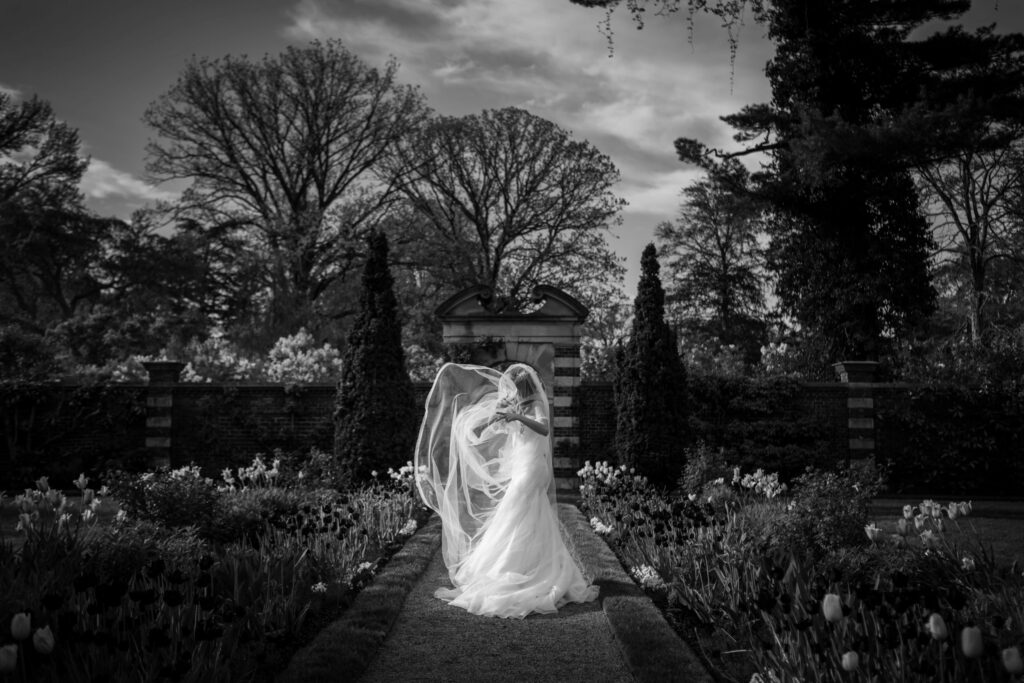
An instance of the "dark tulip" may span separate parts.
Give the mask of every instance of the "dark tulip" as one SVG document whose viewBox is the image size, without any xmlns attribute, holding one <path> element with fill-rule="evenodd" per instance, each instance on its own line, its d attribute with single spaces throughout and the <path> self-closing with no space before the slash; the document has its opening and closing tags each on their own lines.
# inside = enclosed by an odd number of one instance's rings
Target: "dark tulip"
<svg viewBox="0 0 1024 683">
<path fill-rule="evenodd" d="M 813 625 L 813 620 L 809 618 L 805 618 L 805 619 L 798 621 L 794 624 L 798 630 L 806 630 Z"/>
<path fill-rule="evenodd" d="M 98 674 L 91 679 L 90 678 L 90 683 L 111 683 L 111 679 L 109 674 L 102 673 Z"/>
<path fill-rule="evenodd" d="M 223 626 L 211 620 L 204 620 L 197 625 L 196 634 L 196 641 L 214 640 L 223 636 L 224 631 Z"/>
<path fill-rule="evenodd" d="M 131 646 L 131 642 L 126 639 L 121 639 L 116 642 L 116 649 L 122 652 L 128 652 Z"/>
<path fill-rule="evenodd" d="M 180 606 L 184 601 L 184 595 L 176 589 L 166 589 L 163 594 L 163 598 L 164 602 L 167 606 L 172 608 Z"/>
<path fill-rule="evenodd" d="M 368 536 L 368 532 L 366 528 L 365 527 L 360 529 L 360 534 L 363 536 Z"/>
<path fill-rule="evenodd" d="M 54 611 L 60 608 L 64 602 L 64 596 L 58 593 L 51 592 L 44 595 L 42 599 L 42 606 L 49 611 Z"/>
<path fill-rule="evenodd" d="M 922 596 L 922 604 L 930 611 L 939 611 L 940 605 L 937 593 L 934 591 L 930 590 L 924 592 Z"/>
<path fill-rule="evenodd" d="M 893 624 L 889 623 L 884 628 L 883 638 L 886 646 L 892 649 L 899 647 L 900 643 L 900 635 L 898 630 Z"/>
<path fill-rule="evenodd" d="M 98 581 L 94 574 L 89 573 L 87 574 L 83 574 L 78 576 L 73 579 L 73 585 L 76 592 L 81 593 L 97 585 Z"/>
<path fill-rule="evenodd" d="M 907 575 L 900 571 L 898 571 L 893 573 L 892 577 L 892 581 L 894 588 L 901 589 L 906 588 L 909 582 Z"/>
<path fill-rule="evenodd" d="M 852 612 L 852 608 L 848 604 L 844 603 L 841 606 L 841 610 L 844 617 L 849 617 Z"/>
<path fill-rule="evenodd" d="M 180 569 L 176 569 L 171 572 L 166 577 L 168 582 L 173 585 L 177 585 L 185 582 L 188 578 Z"/>
<path fill-rule="evenodd" d="M 998 630 L 1003 628 L 1006 622 L 1006 618 L 1001 615 L 994 615 L 991 620 L 992 626 Z"/>
<path fill-rule="evenodd" d="M 204 588 L 209 587 L 212 583 L 212 578 L 210 574 L 205 572 L 201 572 L 195 579 L 194 585 L 199 588 Z"/>
<path fill-rule="evenodd" d="M 212 595 L 210 596 L 203 596 L 199 599 L 198 603 L 201 609 L 205 611 L 215 610 L 222 602 L 221 597 Z"/>
<path fill-rule="evenodd" d="M 157 599 L 157 594 L 156 590 L 152 588 L 129 591 L 129 598 L 143 606 L 155 603 Z"/>
<path fill-rule="evenodd" d="M 59 614 L 57 620 L 59 632 L 67 633 L 73 630 L 77 623 L 78 615 L 74 612 L 70 611 L 66 611 Z"/>
<path fill-rule="evenodd" d="M 962 610 L 966 605 L 967 599 L 963 592 L 955 587 L 950 589 L 947 597 L 950 605 L 954 610 Z"/>
<path fill-rule="evenodd" d="M 160 558 L 156 558 L 146 568 L 147 575 L 152 578 L 155 578 L 161 575 L 165 570 L 165 564 L 164 560 Z"/>
<path fill-rule="evenodd" d="M 100 602 L 92 601 L 87 604 L 86 610 L 89 615 L 94 616 L 101 614 L 104 610 L 103 606 Z"/>
<path fill-rule="evenodd" d="M 148 645 L 152 648 L 161 648 L 169 646 L 172 643 L 165 629 L 160 627 L 150 629 L 148 636 Z"/>
<path fill-rule="evenodd" d="M 769 611 L 776 605 L 776 598 L 771 593 L 766 590 L 761 590 L 758 595 L 756 602 L 759 609 L 763 611 Z"/>
<path fill-rule="evenodd" d="M 200 559 L 198 564 L 200 569 L 204 572 L 208 570 L 213 566 L 214 562 L 213 558 L 208 555 L 203 555 Z"/>
<path fill-rule="evenodd" d="M 93 634 L 93 642 L 97 645 L 102 646 L 112 641 L 110 634 L 104 631 L 99 631 Z"/>
</svg>

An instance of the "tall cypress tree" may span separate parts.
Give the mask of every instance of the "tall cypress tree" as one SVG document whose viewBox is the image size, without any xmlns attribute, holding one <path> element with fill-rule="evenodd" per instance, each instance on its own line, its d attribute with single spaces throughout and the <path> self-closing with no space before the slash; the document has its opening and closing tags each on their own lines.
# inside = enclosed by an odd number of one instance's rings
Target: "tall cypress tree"
<svg viewBox="0 0 1024 683">
<path fill-rule="evenodd" d="M 687 444 L 687 396 L 686 373 L 678 353 L 676 336 L 664 319 L 664 293 L 659 276 L 659 266 L 655 245 L 649 244 L 643 252 L 641 263 L 642 270 L 635 302 L 631 337 L 620 353 L 615 388 L 617 419 L 615 445 L 621 462 L 635 467 L 657 485 L 671 486 L 679 476 L 683 466 L 682 453 Z"/>
<path fill-rule="evenodd" d="M 353 480 L 365 479 L 374 470 L 384 471 L 389 466 L 397 467 L 412 458 L 416 435 L 417 409 L 411 381 L 406 370 L 392 277 L 388 265 L 388 243 L 385 234 L 374 232 L 368 238 L 368 256 L 363 273 L 359 313 L 348 340 L 335 406 L 335 456 L 344 474 Z"/>
</svg>

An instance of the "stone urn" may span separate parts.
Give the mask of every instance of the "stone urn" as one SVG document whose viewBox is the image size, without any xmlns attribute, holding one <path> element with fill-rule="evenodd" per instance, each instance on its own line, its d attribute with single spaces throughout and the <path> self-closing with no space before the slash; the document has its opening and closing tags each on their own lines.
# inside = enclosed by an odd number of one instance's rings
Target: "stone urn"
<svg viewBox="0 0 1024 683">
<path fill-rule="evenodd" d="M 875 361 L 842 361 L 832 365 L 841 383 L 870 383 L 875 381 L 875 377 L 879 363 Z"/>
</svg>

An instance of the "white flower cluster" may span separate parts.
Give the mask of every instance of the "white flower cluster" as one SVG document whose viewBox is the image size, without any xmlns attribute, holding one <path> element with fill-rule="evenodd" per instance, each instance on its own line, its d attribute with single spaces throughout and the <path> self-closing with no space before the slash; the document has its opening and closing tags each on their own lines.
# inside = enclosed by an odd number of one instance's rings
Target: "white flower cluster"
<svg viewBox="0 0 1024 683">
<path fill-rule="evenodd" d="M 630 568 L 630 574 L 642 587 L 653 590 L 659 590 L 663 589 L 667 586 L 654 568 L 648 565 L 639 565 Z"/>
<path fill-rule="evenodd" d="M 341 375 L 342 365 L 341 355 L 338 349 L 326 343 L 319 347 L 315 347 L 315 339 L 305 328 L 301 328 L 297 333 L 289 337 L 281 337 L 270 350 L 265 371 L 267 379 L 272 382 L 290 382 L 309 383 L 329 381 Z"/>
<path fill-rule="evenodd" d="M 315 593 L 326 593 L 327 589 L 327 584 L 321 581 L 311 586 L 311 591 Z"/>
<path fill-rule="evenodd" d="M 786 485 L 779 483 L 778 473 L 766 474 L 763 469 L 759 468 L 752 474 L 749 473 L 740 477 L 740 467 L 735 467 L 733 473 L 733 484 L 739 483 L 744 488 L 751 489 L 755 492 L 764 495 L 766 498 L 771 499 L 776 497 L 787 490 Z"/>
<path fill-rule="evenodd" d="M 232 473 L 229 468 L 225 468 L 220 474 L 230 490 L 234 490 L 237 486 L 243 489 L 248 488 L 270 488 L 274 485 L 279 475 L 280 458 L 275 458 L 272 462 L 272 466 L 268 469 L 258 454 L 250 466 L 236 468 L 237 478 Z"/>
<path fill-rule="evenodd" d="M 171 479 L 178 480 L 193 479 L 197 480 L 201 479 L 201 469 L 198 465 L 184 466 L 175 470 L 171 470 L 168 474 Z"/>
<path fill-rule="evenodd" d="M 23 494 L 14 497 L 14 503 L 19 508 L 18 522 L 15 530 L 27 532 L 35 530 L 40 521 L 41 513 L 56 518 L 58 529 L 64 529 L 72 518 L 72 508 L 66 496 L 61 492 L 50 487 L 47 476 L 37 479 L 35 489 L 25 489 Z M 89 522 L 94 519 L 96 509 L 101 505 L 101 499 L 95 490 L 88 487 L 89 478 L 82 474 L 73 482 L 82 495 L 81 503 L 83 508 L 80 514 L 83 521 Z M 104 485 L 99 491 L 99 495 L 107 495 L 107 489 Z"/>
<path fill-rule="evenodd" d="M 605 524 L 596 516 L 591 518 L 590 523 L 591 526 L 596 533 L 600 535 L 607 535 L 611 533 L 614 528 L 612 525 Z"/>
<path fill-rule="evenodd" d="M 414 534 L 418 529 L 418 525 L 415 519 L 410 518 L 405 524 L 399 531 L 399 535 L 406 535 L 410 536 Z"/>
<path fill-rule="evenodd" d="M 597 461 L 592 465 L 589 460 L 584 462 L 584 467 L 577 471 L 577 476 L 585 481 L 593 480 L 610 486 L 620 481 L 625 481 L 631 479 L 638 484 L 645 484 L 648 479 L 635 473 L 635 468 L 629 468 L 624 464 L 614 467 L 607 461 Z"/>
<path fill-rule="evenodd" d="M 408 462 L 397 470 L 389 467 L 387 473 L 390 478 L 397 483 L 402 484 L 408 484 L 411 486 L 414 482 L 417 469 L 411 461 L 406 461 Z M 419 470 L 420 476 L 426 476 L 427 468 L 425 465 L 420 465 Z"/>
</svg>

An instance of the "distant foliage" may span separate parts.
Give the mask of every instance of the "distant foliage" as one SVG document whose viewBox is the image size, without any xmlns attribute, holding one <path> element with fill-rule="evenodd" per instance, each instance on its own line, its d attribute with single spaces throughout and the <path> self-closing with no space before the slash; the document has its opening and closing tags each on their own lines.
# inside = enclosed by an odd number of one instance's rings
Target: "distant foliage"
<svg viewBox="0 0 1024 683">
<path fill-rule="evenodd" d="M 658 274 L 659 268 L 655 246 L 651 244 L 646 247 L 642 256 L 642 272 L 636 299 L 631 338 L 622 350 L 615 383 L 615 397 L 617 418 L 615 444 L 619 457 L 624 464 L 635 467 L 655 485 L 672 486 L 683 468 L 682 453 L 687 444 L 687 375 L 677 351 L 676 337 L 664 319 L 664 294 Z"/>
<path fill-rule="evenodd" d="M 762 468 L 780 473 L 784 481 L 789 481 L 810 466 L 822 467 L 834 462 L 836 458 L 829 441 L 827 418 L 822 418 L 809 411 L 801 400 L 806 390 L 800 381 L 785 378 L 751 379 L 733 376 L 707 376 L 695 375 L 688 378 L 691 405 L 690 428 L 693 438 L 704 443 L 708 449 L 721 452 L 724 460 L 747 469 Z"/>
<path fill-rule="evenodd" d="M 879 423 L 892 441 L 884 451 L 890 454 L 886 463 L 890 489 L 903 493 L 1019 495 L 1024 469 L 1020 454 L 1024 453 L 1024 402 L 1019 394 L 993 389 L 988 390 L 947 384 L 911 390 L 908 399 L 880 410 Z"/>
<path fill-rule="evenodd" d="M 406 367 L 392 279 L 388 266 L 388 241 L 382 233 L 373 233 L 368 240 L 369 253 L 363 275 L 359 314 L 350 336 L 343 360 L 343 369 L 336 400 L 334 455 L 354 480 L 365 479 L 375 470 L 383 473 L 389 466 L 399 466 L 410 458 L 415 443 L 418 413 L 412 386 Z"/>
</svg>

